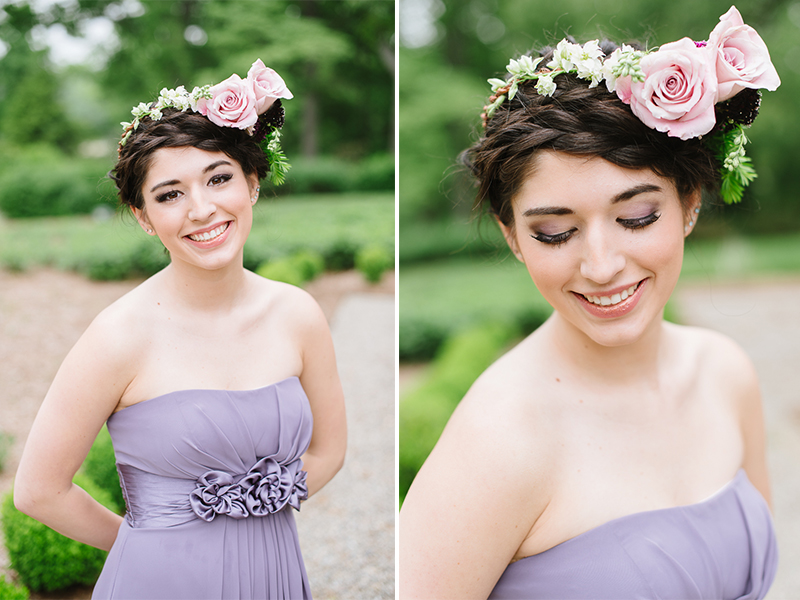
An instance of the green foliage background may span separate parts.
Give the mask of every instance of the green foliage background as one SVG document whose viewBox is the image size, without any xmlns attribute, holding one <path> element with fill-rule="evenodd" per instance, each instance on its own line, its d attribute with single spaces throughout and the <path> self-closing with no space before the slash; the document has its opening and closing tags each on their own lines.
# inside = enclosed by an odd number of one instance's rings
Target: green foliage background
<svg viewBox="0 0 800 600">
<path fill-rule="evenodd" d="M 281 144 L 297 169 L 290 171 L 286 186 L 263 190 L 268 194 L 343 192 L 357 190 L 392 190 L 394 186 L 394 0 L 138 0 L 57 0 L 50 2 L 0 0 L 0 159 L 0 212 L 10 218 L 90 212 L 98 204 L 113 202 L 113 189 L 101 189 L 103 176 L 113 166 L 121 121 L 129 121 L 131 106 L 157 98 L 160 89 L 218 83 L 234 73 L 244 76 L 257 57 L 281 74 L 295 98 L 283 102 L 287 115 Z M 62 31 L 80 38 L 88 26 L 100 20 L 113 29 L 114 36 L 83 63 L 66 67 L 61 47 L 47 48 L 48 32 Z"/>
</svg>

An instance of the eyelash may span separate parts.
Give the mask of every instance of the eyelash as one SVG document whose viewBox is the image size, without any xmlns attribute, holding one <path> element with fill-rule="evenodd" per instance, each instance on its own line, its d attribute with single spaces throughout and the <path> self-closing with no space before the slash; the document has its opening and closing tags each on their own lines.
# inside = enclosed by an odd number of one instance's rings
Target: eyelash
<svg viewBox="0 0 800 600">
<path fill-rule="evenodd" d="M 659 212 L 654 212 L 644 217 L 632 219 L 617 219 L 617 222 L 625 228 L 631 230 L 641 229 L 656 222 L 661 216 Z M 558 247 L 570 239 L 576 230 L 574 228 L 565 232 L 552 235 L 542 233 L 532 234 L 530 236 L 542 243 Z"/>
<path fill-rule="evenodd" d="M 230 180 L 233 176 L 232 174 L 225 173 L 221 174 L 214 174 L 208 182 L 214 186 L 221 185 Z M 170 190 L 161 194 L 156 197 L 156 201 L 159 203 L 175 200 L 180 192 L 176 190 Z"/>
</svg>

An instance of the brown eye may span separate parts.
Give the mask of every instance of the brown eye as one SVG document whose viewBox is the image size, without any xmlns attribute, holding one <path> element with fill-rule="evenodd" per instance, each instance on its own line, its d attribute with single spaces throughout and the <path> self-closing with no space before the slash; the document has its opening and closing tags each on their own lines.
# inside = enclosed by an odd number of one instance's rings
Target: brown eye
<svg viewBox="0 0 800 600">
<path fill-rule="evenodd" d="M 160 203 L 174 200 L 178 198 L 180 194 L 177 190 L 172 190 L 159 195 L 156 197 L 156 201 Z"/>
</svg>

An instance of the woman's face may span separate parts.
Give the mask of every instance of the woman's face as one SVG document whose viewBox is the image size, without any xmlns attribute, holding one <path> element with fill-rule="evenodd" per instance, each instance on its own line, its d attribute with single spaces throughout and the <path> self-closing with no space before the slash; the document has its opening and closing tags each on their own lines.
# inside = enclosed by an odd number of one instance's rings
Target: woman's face
<svg viewBox="0 0 800 600">
<path fill-rule="evenodd" d="M 145 230 L 158 236 L 170 253 L 172 262 L 180 261 L 210 270 L 222 268 L 241 258 L 244 245 L 252 225 L 252 200 L 256 191 L 257 179 L 253 176 L 247 178 L 238 162 L 221 152 L 211 152 L 191 147 L 162 148 L 155 151 L 143 186 L 144 210 L 133 209 L 137 219 Z"/>
<path fill-rule="evenodd" d="M 628 170 L 598 158 L 583 158 L 552 151 L 541 151 L 537 156 L 534 169 L 512 201 L 514 224 L 510 227 L 501 226 L 511 248 L 527 268 L 535 284 L 544 297 L 565 320 L 597 343 L 606 346 L 620 346 L 637 340 L 656 322 L 660 323 L 665 305 L 677 281 L 682 264 L 684 239 L 689 219 L 683 212 L 675 187 L 671 181 L 657 176 L 650 170 Z"/>
</svg>

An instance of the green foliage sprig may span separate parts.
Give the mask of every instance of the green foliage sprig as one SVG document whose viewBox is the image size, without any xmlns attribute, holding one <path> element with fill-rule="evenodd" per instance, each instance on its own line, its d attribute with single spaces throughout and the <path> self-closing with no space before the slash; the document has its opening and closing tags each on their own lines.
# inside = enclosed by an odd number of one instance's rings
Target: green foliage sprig
<svg viewBox="0 0 800 600">
<path fill-rule="evenodd" d="M 283 151 L 280 142 L 280 133 L 276 128 L 261 142 L 260 146 L 266 155 L 270 166 L 267 178 L 272 184 L 278 186 L 284 183 L 287 174 L 291 167 L 287 157 Z"/>
<path fill-rule="evenodd" d="M 745 134 L 743 125 L 737 123 L 734 127 L 711 139 L 718 149 L 718 158 L 722 165 L 720 194 L 725 204 L 734 204 L 741 201 L 745 187 L 755 179 L 757 175 L 750 158 L 746 156 L 744 147 L 748 140 Z"/>
</svg>

